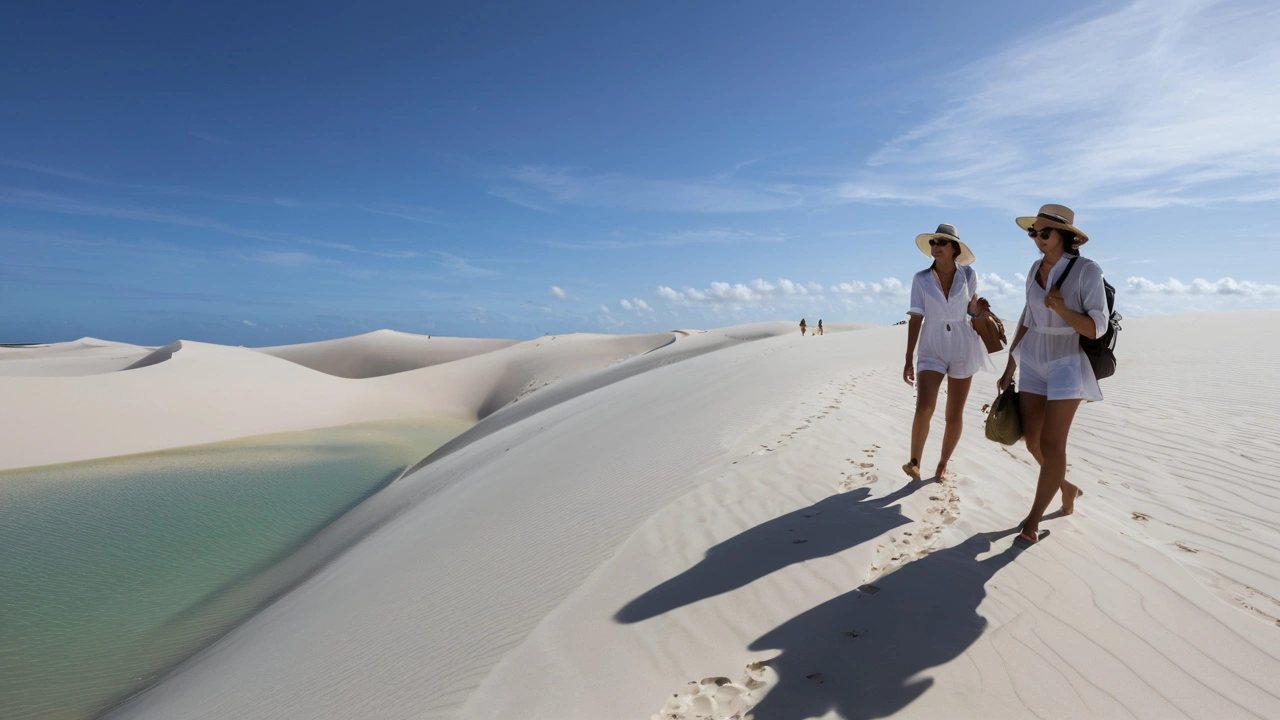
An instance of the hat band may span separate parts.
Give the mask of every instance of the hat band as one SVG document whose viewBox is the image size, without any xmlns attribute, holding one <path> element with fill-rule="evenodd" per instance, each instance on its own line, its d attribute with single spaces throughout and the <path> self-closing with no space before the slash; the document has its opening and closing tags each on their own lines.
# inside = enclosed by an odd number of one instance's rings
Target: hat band
<svg viewBox="0 0 1280 720">
<path fill-rule="evenodd" d="M 1040 212 L 1037 217 L 1051 220 L 1068 225 L 1073 224 L 1061 216 L 1044 212 Z"/>
</svg>

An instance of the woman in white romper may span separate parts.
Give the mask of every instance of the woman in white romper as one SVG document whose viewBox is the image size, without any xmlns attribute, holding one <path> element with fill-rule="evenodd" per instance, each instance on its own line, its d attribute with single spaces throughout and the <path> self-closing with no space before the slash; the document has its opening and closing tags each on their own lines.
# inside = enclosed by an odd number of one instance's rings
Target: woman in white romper
<svg viewBox="0 0 1280 720">
<path fill-rule="evenodd" d="M 1094 262 L 1077 255 L 1077 248 L 1089 240 L 1086 234 L 1074 227 L 1074 213 L 1063 205 L 1044 205 L 1036 217 L 1019 217 L 1016 221 L 1035 242 L 1043 257 L 1032 265 L 1027 278 L 1025 307 L 1013 342 L 1006 370 L 998 382 L 1000 392 L 1011 382 L 1015 369 L 1021 366 L 1018 388 L 1023 432 L 1027 448 L 1041 467 L 1035 497 L 1019 537 L 1023 542 L 1032 543 L 1044 537 L 1038 527 L 1044 513 L 1059 489 L 1063 496 L 1062 514 L 1070 515 L 1081 490 L 1065 480 L 1067 438 L 1075 414 L 1082 400 L 1101 401 L 1103 397 L 1087 356 L 1080 347 L 1080 337 L 1097 338 L 1106 332 L 1109 322 L 1102 269 Z M 1059 290 L 1055 285 L 1073 258 L 1077 259 Z"/>
<path fill-rule="evenodd" d="M 985 302 L 977 297 L 977 277 L 970 264 L 976 259 L 969 248 L 961 242 L 953 225 L 941 224 L 935 232 L 916 236 L 917 247 L 933 260 L 932 266 L 914 275 L 912 286 L 908 340 L 903 378 L 909 385 L 916 384 L 917 398 L 911 441 L 911 459 L 902 468 L 913 479 L 920 479 L 920 462 L 943 377 L 947 378 L 948 390 L 942 451 L 934 477 L 943 478 L 948 462 L 961 437 L 963 412 L 973 375 L 981 369 L 992 369 L 985 347 L 969 320 L 980 313 Z M 912 361 L 919 341 L 919 355 L 914 368 Z"/>
</svg>

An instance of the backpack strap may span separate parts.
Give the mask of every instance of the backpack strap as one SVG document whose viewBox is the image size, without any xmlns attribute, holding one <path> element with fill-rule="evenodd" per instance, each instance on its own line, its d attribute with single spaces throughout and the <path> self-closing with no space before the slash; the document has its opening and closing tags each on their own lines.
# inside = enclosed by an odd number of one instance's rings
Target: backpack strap
<svg viewBox="0 0 1280 720">
<path fill-rule="evenodd" d="M 1072 257 L 1063 272 L 1054 284 L 1054 288 L 1060 291 L 1063 284 L 1075 263 L 1079 259 L 1079 255 Z"/>
</svg>

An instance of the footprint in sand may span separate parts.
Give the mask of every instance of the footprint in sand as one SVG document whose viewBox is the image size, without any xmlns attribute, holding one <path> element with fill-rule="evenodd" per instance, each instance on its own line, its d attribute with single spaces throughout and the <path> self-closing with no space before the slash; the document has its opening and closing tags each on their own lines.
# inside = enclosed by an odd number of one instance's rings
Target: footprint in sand
<svg viewBox="0 0 1280 720">
<path fill-rule="evenodd" d="M 738 720 L 746 716 L 749 710 L 759 702 L 778 678 L 776 672 L 764 661 L 749 664 L 737 684 L 726 677 L 715 677 L 705 678 L 699 682 L 690 682 L 683 691 L 672 695 L 659 713 L 651 716 L 652 720 Z"/>
<path fill-rule="evenodd" d="M 913 561 L 924 557 L 934 551 L 942 530 L 957 520 L 959 515 L 959 497 L 953 483 L 939 483 L 930 489 L 929 501 L 922 516 L 913 523 L 888 536 L 889 543 L 876 546 L 873 562 L 866 575 L 867 583 Z"/>
</svg>

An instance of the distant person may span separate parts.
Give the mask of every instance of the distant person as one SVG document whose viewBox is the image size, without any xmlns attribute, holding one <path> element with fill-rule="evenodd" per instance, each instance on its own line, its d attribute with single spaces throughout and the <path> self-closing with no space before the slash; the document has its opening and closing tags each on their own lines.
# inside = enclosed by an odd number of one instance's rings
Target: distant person
<svg viewBox="0 0 1280 720">
<path fill-rule="evenodd" d="M 916 407 L 912 429 L 910 460 L 902 468 L 912 479 L 921 479 L 920 462 L 943 377 L 947 378 L 948 395 L 945 412 L 945 427 L 940 458 L 933 478 L 941 479 L 961 436 L 964 409 L 973 376 L 978 370 L 991 365 L 984 345 L 968 319 L 981 313 L 981 304 L 976 294 L 977 276 L 971 265 L 975 259 L 974 254 L 959 238 L 955 227 L 942 223 L 934 233 L 920 234 L 916 239 L 917 248 L 933 259 L 931 266 L 915 274 L 911 288 L 906 362 L 902 378 L 908 385 L 915 384 L 917 391 Z M 919 356 L 912 366 L 918 340 Z"/>
<path fill-rule="evenodd" d="M 818 335 L 823 335 L 824 333 L 823 322 L 821 318 L 818 323 Z"/>
<path fill-rule="evenodd" d="M 1011 347 L 1007 366 L 996 387 L 1002 392 L 1012 380 L 1015 369 L 1021 364 L 1018 386 L 1022 427 L 1026 447 L 1040 465 L 1036 494 L 1018 539 L 1031 544 L 1041 539 L 1038 523 L 1056 494 L 1062 490 L 1062 513 L 1072 514 L 1080 489 L 1066 480 L 1066 450 L 1068 434 L 1081 400 L 1101 401 L 1103 397 L 1091 365 L 1080 345 L 1080 337 L 1095 339 L 1107 331 L 1110 321 L 1102 270 L 1094 261 L 1078 256 L 1078 248 L 1090 239 L 1073 225 L 1075 213 L 1065 206 L 1048 204 L 1041 207 L 1037 216 L 1016 218 L 1016 222 L 1032 238 L 1043 257 L 1032 264 L 1026 282 L 1026 303 Z"/>
<path fill-rule="evenodd" d="M 806 335 L 806 328 L 807 330 L 806 322 L 803 317 L 799 324 L 802 336 Z"/>
</svg>

